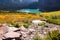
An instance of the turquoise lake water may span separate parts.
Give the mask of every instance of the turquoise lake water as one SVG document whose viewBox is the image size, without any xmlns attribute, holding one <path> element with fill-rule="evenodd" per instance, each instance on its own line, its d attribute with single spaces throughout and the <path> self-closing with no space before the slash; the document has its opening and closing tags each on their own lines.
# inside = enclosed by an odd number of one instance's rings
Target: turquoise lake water
<svg viewBox="0 0 60 40">
<path fill-rule="evenodd" d="M 32 13 L 38 13 L 42 12 L 37 9 L 20 9 L 22 10 L 17 10 L 17 12 L 21 12 Z"/>
</svg>

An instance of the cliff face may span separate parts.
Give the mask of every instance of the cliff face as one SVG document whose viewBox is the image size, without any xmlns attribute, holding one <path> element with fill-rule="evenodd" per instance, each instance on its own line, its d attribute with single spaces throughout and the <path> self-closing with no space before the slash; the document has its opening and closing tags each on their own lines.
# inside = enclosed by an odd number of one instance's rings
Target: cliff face
<svg viewBox="0 0 60 40">
<path fill-rule="evenodd" d="M 50 11 L 59 10 L 60 8 L 60 0 L 0 0 L 0 9 L 11 10 L 15 10 L 22 9 L 26 8 L 24 9 L 28 8 L 32 8 L 37 9 L 37 8 L 41 10 L 42 11 Z"/>
</svg>

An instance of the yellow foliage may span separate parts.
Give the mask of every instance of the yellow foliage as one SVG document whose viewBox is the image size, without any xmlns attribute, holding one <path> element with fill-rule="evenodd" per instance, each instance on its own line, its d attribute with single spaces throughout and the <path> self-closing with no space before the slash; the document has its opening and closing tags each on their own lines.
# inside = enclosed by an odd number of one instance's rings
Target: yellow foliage
<svg viewBox="0 0 60 40">
<path fill-rule="evenodd" d="M 60 15 L 60 11 L 56 11 L 52 12 L 46 12 L 42 13 L 43 17 L 47 16 L 56 15 Z"/>
<path fill-rule="evenodd" d="M 3 22 L 9 21 L 20 22 L 25 20 L 29 20 L 29 21 L 33 19 L 38 19 L 42 18 L 38 15 L 29 14 L 17 13 L 9 13 L 3 14 L 4 13 L 0 14 L 0 21 L 5 21 Z"/>
</svg>

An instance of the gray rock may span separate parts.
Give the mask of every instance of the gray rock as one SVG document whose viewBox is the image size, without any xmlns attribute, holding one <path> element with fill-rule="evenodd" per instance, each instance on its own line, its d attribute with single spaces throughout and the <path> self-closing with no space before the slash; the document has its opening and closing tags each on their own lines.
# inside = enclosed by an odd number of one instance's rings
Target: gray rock
<svg viewBox="0 0 60 40">
<path fill-rule="evenodd" d="M 16 32 L 9 32 L 5 34 L 4 37 L 7 38 L 13 38 L 20 37 L 21 34 L 20 34 Z"/>
<path fill-rule="evenodd" d="M 19 28 L 11 27 L 9 27 L 8 31 L 14 31 L 19 30 Z"/>
<path fill-rule="evenodd" d="M 27 30 L 31 31 L 29 32 L 35 32 L 35 30 L 31 28 Z"/>
<path fill-rule="evenodd" d="M 2 40 L 2 38 L 0 38 L 0 40 Z"/>
<path fill-rule="evenodd" d="M 27 37 L 27 34 L 26 33 L 21 31 L 22 37 L 25 37 L 23 38 Z"/>
<path fill-rule="evenodd" d="M 1 26 L 0 24 L 0 31 L 4 32 L 2 33 L 7 33 L 9 28 L 10 27 L 6 24 L 2 24 Z"/>
<path fill-rule="evenodd" d="M 0 34 L 0 40 L 4 39 L 2 37 L 4 36 Z"/>
<path fill-rule="evenodd" d="M 19 28 L 20 30 L 21 31 L 27 32 L 28 31 L 23 25 Z"/>
</svg>

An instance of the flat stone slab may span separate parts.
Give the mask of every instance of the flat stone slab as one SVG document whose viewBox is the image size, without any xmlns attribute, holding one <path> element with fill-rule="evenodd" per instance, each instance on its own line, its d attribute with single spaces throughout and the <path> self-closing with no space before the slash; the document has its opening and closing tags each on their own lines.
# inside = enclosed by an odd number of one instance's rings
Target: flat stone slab
<svg viewBox="0 0 60 40">
<path fill-rule="evenodd" d="M 20 34 L 16 32 L 9 32 L 5 34 L 4 37 L 7 38 L 13 38 L 20 37 L 21 34 Z"/>
</svg>

